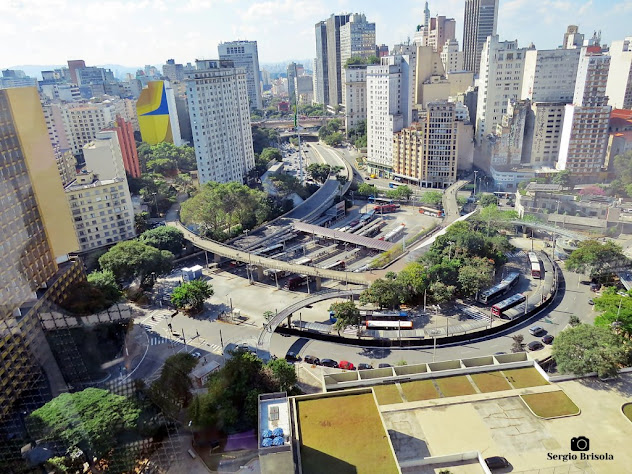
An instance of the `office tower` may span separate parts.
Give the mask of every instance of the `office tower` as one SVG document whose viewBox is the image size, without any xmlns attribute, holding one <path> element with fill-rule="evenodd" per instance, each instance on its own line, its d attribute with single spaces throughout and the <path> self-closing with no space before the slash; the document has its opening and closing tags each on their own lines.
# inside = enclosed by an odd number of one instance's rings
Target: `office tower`
<svg viewBox="0 0 632 474">
<path fill-rule="evenodd" d="M 584 40 L 584 35 L 578 32 L 578 26 L 574 25 L 569 25 L 565 34 L 564 34 L 562 46 L 563 49 L 579 49 L 583 46 Z"/>
<path fill-rule="evenodd" d="M 509 100 L 518 99 L 521 93 L 526 48 L 518 48 L 517 40 L 500 42 L 497 35 L 489 37 L 484 44 L 481 59 L 481 68 L 478 93 L 476 131 L 479 142 L 487 135 L 494 132 L 496 126 L 507 111 L 507 104 Z"/>
<path fill-rule="evenodd" d="M 563 124 L 559 157 L 557 168 L 563 170 L 569 170 L 575 175 L 596 176 L 603 166 L 607 150 L 608 136 L 608 130 L 611 108 L 607 103 L 606 88 L 611 57 L 603 54 L 600 46 L 582 47 L 576 83 L 573 104 L 566 105 Z"/>
<path fill-rule="evenodd" d="M 314 63 L 314 99 L 316 103 L 325 104 L 329 104 L 329 92 L 328 59 L 327 36 L 326 21 L 321 21 L 315 24 L 316 50 L 316 57 Z"/>
<path fill-rule="evenodd" d="M 172 88 L 173 88 L 178 119 L 182 141 L 184 143 L 192 144 L 193 139 L 188 107 L 188 100 L 186 94 L 187 88 L 185 82 L 177 82 L 172 84 Z"/>
<path fill-rule="evenodd" d="M 379 58 L 390 55 L 389 54 L 389 47 L 385 44 L 381 44 L 383 45 L 376 46 L 376 51 L 375 55 Z"/>
<path fill-rule="evenodd" d="M 246 77 L 245 71 L 241 68 L 234 68 L 232 62 L 216 60 L 198 60 L 196 70 L 187 74 L 187 93 L 200 185 L 211 181 L 222 182 L 245 182 L 249 170 L 254 167 L 254 155 Z"/>
<path fill-rule="evenodd" d="M 376 44 L 375 37 L 376 32 L 375 23 L 367 23 L 365 14 L 351 14 L 347 23 L 340 28 L 340 63 L 342 68 L 344 68 L 347 60 L 353 57 L 357 57 L 365 59 L 375 55 Z"/>
<path fill-rule="evenodd" d="M 393 139 L 393 175 L 418 183 L 420 187 L 437 188 L 446 188 L 456 181 L 458 149 L 456 111 L 456 104 L 446 101 L 430 102 L 421 115 L 419 122 L 394 134 Z"/>
<path fill-rule="evenodd" d="M 23 71 L 19 71 L 6 69 L 2 71 L 2 77 L 0 77 L 0 89 L 16 88 L 25 87 L 37 87 L 38 83 L 37 79 L 26 76 Z"/>
<path fill-rule="evenodd" d="M 261 95 L 261 84 L 259 72 L 259 68 L 258 49 L 256 41 L 231 41 L 233 42 L 221 43 L 218 46 L 219 60 L 232 60 L 235 68 L 245 68 L 247 81 L 247 90 L 251 108 L 262 109 L 263 105 Z"/>
<path fill-rule="evenodd" d="M 0 89 L 0 169 L 0 192 L 2 203 L 0 210 L 0 291 L 1 304 L 0 319 L 3 335 L 0 341 L 0 423 L 13 423 L 19 425 L 10 429 L 18 433 L 22 431 L 17 413 L 11 417 L 13 411 L 29 410 L 68 389 L 42 331 L 39 314 L 65 298 L 65 288 L 83 277 L 81 261 L 70 259 L 69 254 L 77 251 L 79 247 L 73 230 L 71 212 L 66 202 L 36 88 Z M 7 451 L 12 444 L 4 442 L 0 444 L 0 458 L 7 461 L 15 454 Z"/>
<path fill-rule="evenodd" d="M 344 15 L 333 15 L 326 20 L 328 79 L 329 96 L 327 105 L 335 106 L 342 103 L 342 70 L 340 33 L 343 26 L 350 20 L 350 14 Z"/>
<path fill-rule="evenodd" d="M 459 42 L 455 39 L 448 39 L 445 43 L 440 54 L 441 59 L 445 72 L 447 73 L 463 71 L 463 52 L 459 50 Z"/>
<path fill-rule="evenodd" d="M 367 158 L 369 171 L 382 177 L 391 176 L 393 165 L 393 134 L 410 125 L 412 114 L 412 80 L 410 60 L 408 55 L 398 56 L 381 57 L 381 65 L 367 66 L 367 136 L 368 148 Z"/>
<path fill-rule="evenodd" d="M 367 69 L 367 65 L 351 65 L 344 68 L 344 80 L 343 84 L 345 113 L 345 128 L 348 134 L 351 129 L 358 126 L 360 122 L 367 119 L 367 82 L 366 77 Z"/>
<path fill-rule="evenodd" d="M 299 105 L 311 105 L 313 102 L 313 77 L 308 75 L 303 75 L 296 78 L 296 91 L 298 95 L 297 98 Z"/>
<path fill-rule="evenodd" d="M 573 99 L 581 49 L 575 49 L 535 50 L 531 49 L 526 51 L 525 55 L 523 79 L 520 98 L 529 99 L 533 102 L 560 102 L 571 103 Z"/>
<path fill-rule="evenodd" d="M 464 69 L 479 74 L 481 63 L 481 57 L 483 49 L 488 37 L 496 35 L 498 18 L 498 0 L 466 0 L 465 5 L 463 39 Z"/>
<path fill-rule="evenodd" d="M 176 64 L 174 59 L 168 59 L 165 65 L 162 66 L 163 77 L 164 75 L 170 82 L 180 81 L 184 80 L 184 68 L 182 64 Z"/>
<path fill-rule="evenodd" d="M 614 108 L 625 109 L 632 109 L 632 37 L 626 37 L 623 41 L 612 41 L 609 52 L 611 59 L 606 90 L 606 94 L 609 99 L 609 105 Z"/>
<path fill-rule="evenodd" d="M 297 67 L 297 63 L 292 62 L 287 65 L 287 76 L 288 94 L 290 102 L 294 104 L 297 99 L 295 95 L 296 93 L 296 80 L 298 76 Z"/>
<path fill-rule="evenodd" d="M 140 130 L 143 141 L 151 145 L 155 145 L 164 142 L 172 143 L 177 146 L 181 146 L 182 142 L 176 108 L 174 92 L 168 81 L 151 81 L 142 92 L 136 104 L 136 108 Z"/>
<path fill-rule="evenodd" d="M 84 60 L 68 60 L 67 62 L 70 75 L 70 79 L 73 84 L 78 85 L 77 70 L 87 67 Z"/>
<path fill-rule="evenodd" d="M 456 33 L 456 21 L 452 18 L 447 18 L 444 16 L 436 15 L 438 16 L 430 18 L 428 26 L 420 30 L 415 40 L 420 46 L 431 46 L 435 52 L 441 53 L 446 42 L 452 40 L 456 40 L 455 31 Z"/>
</svg>

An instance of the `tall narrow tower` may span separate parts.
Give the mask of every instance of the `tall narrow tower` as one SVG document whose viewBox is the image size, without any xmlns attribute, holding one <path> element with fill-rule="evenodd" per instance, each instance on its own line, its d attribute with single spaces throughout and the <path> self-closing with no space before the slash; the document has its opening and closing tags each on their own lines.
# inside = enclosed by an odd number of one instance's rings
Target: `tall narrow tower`
<svg viewBox="0 0 632 474">
<path fill-rule="evenodd" d="M 425 4 L 424 15 L 424 27 L 426 31 L 428 31 L 430 18 L 430 11 L 428 2 L 426 0 Z"/>
<path fill-rule="evenodd" d="M 464 21 L 463 46 L 464 58 L 464 69 L 478 74 L 480 68 L 481 54 L 488 37 L 496 35 L 498 16 L 498 10 L 499 0 L 466 0 L 465 4 Z"/>
</svg>

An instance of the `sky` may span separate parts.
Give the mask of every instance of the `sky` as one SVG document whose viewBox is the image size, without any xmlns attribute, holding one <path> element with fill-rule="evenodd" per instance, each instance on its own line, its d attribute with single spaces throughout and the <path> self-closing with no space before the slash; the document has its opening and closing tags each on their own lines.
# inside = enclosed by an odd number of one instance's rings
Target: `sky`
<svg viewBox="0 0 632 474">
<path fill-rule="evenodd" d="M 314 24 L 334 13 L 355 12 L 365 13 L 368 20 L 376 23 L 377 43 L 391 46 L 412 37 L 416 27 L 422 20 L 424 5 L 423 1 L 345 0 L 0 0 L 0 67 L 32 64 L 65 64 L 68 59 L 84 59 L 87 65 L 116 64 L 133 67 L 148 64 L 159 65 L 172 58 L 181 63 L 192 62 L 197 58 L 217 58 L 217 43 L 239 39 L 258 41 L 260 63 L 282 62 L 292 59 L 314 58 L 315 54 Z M 567 25 L 575 23 L 588 38 L 594 30 L 602 30 L 602 42 L 607 43 L 632 35 L 632 2 L 628 0 L 500 0 L 498 33 L 501 40 L 518 40 L 521 47 L 533 42 L 538 49 L 551 49 L 560 45 Z M 464 0 L 431 0 L 429 4 L 432 17 L 438 13 L 457 20 L 457 40 L 462 36 Z"/>
</svg>

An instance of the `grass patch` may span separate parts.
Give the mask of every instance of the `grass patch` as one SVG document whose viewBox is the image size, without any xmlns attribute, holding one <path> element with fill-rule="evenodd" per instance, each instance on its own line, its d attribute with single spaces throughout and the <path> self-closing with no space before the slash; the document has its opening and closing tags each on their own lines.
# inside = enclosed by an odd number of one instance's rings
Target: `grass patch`
<svg viewBox="0 0 632 474">
<path fill-rule="evenodd" d="M 451 377 L 447 377 L 438 379 L 435 380 L 440 390 L 445 397 L 449 397 L 475 394 L 476 391 L 466 376 L 455 376 Z"/>
<path fill-rule="evenodd" d="M 379 268 L 386 265 L 404 253 L 405 249 L 427 234 L 434 230 L 437 227 L 438 223 L 434 223 L 430 226 L 423 229 L 418 233 L 405 240 L 405 248 L 401 241 L 389 250 L 383 253 L 370 263 L 370 268 Z"/>
<path fill-rule="evenodd" d="M 395 384 L 389 384 L 387 385 L 382 385 L 374 386 L 373 388 L 375 392 L 377 400 L 380 405 L 385 405 L 389 404 L 402 403 L 403 401 L 399 392 Z"/>
<path fill-rule="evenodd" d="M 547 385 L 549 384 L 540 374 L 535 368 L 521 368 L 519 369 L 506 370 L 502 372 L 516 389 L 537 386 Z"/>
<path fill-rule="evenodd" d="M 561 416 L 576 415 L 580 413 L 579 409 L 569 397 L 561 390 L 555 392 L 521 395 L 521 397 L 534 414 L 543 418 L 552 418 Z"/>
<path fill-rule="evenodd" d="M 439 398 L 439 394 L 434 385 L 432 380 L 421 380 L 417 381 L 407 382 L 400 384 L 405 397 L 409 402 L 425 400 Z"/>
<path fill-rule="evenodd" d="M 626 417 L 632 422 L 632 403 L 628 403 L 623 406 L 623 412 Z"/>
<path fill-rule="evenodd" d="M 398 473 L 397 465 L 389 445 L 388 435 L 383 426 L 372 394 L 358 394 L 360 395 L 336 396 L 298 402 L 298 414 L 301 444 L 302 471 L 307 474 L 324 472 L 347 473 L 378 472 L 383 473 Z"/>
<path fill-rule="evenodd" d="M 506 390 L 510 390 L 511 388 L 504 375 L 499 371 L 471 374 L 472 379 L 481 392 L 485 393 Z"/>
</svg>

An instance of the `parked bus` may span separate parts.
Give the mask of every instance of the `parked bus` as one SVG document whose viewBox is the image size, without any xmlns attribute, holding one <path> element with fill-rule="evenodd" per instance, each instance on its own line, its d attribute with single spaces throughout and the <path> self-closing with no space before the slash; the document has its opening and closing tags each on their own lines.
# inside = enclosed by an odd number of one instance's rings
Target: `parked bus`
<svg viewBox="0 0 632 474">
<path fill-rule="evenodd" d="M 442 210 L 436 209 L 420 206 L 419 209 L 419 213 L 422 214 L 428 215 L 432 217 L 443 217 L 444 215 L 444 211 Z"/>
<path fill-rule="evenodd" d="M 385 235 L 384 236 L 379 238 L 379 240 L 388 241 L 393 241 L 399 237 L 403 233 L 405 229 L 405 225 L 400 225 L 395 228 L 391 230 Z"/>
<path fill-rule="evenodd" d="M 265 255 L 278 250 L 282 250 L 284 246 L 283 244 L 277 244 L 262 249 L 256 252 L 257 255 Z"/>
<path fill-rule="evenodd" d="M 368 201 L 368 202 L 373 203 L 389 204 L 393 204 L 393 199 L 383 198 L 373 196 L 369 196 Z"/>
<path fill-rule="evenodd" d="M 515 193 L 509 192 L 502 192 L 498 191 L 493 193 L 496 197 L 500 199 L 501 198 L 507 199 Z"/>
<path fill-rule="evenodd" d="M 382 311 L 364 310 L 360 310 L 360 315 L 365 321 L 376 320 L 394 320 L 405 321 L 409 320 L 409 315 L 407 311 Z"/>
<path fill-rule="evenodd" d="M 512 272 L 504 279 L 498 284 L 480 293 L 478 300 L 482 303 L 487 304 L 492 301 L 498 297 L 503 295 L 507 293 L 510 289 L 514 287 L 519 280 L 519 272 Z"/>
<path fill-rule="evenodd" d="M 531 263 L 531 276 L 534 278 L 540 279 L 542 276 L 542 269 L 541 264 L 542 263 L 539 262 L 535 263 Z"/>
<path fill-rule="evenodd" d="M 539 263 L 540 261 L 536 253 L 534 252 L 528 252 L 528 256 L 530 263 Z"/>
<path fill-rule="evenodd" d="M 394 330 L 401 329 L 405 330 L 409 330 L 413 329 L 413 321 L 401 321 L 395 320 L 391 321 L 387 320 L 367 320 L 365 323 L 367 329 L 374 329 L 385 330 L 389 329 Z"/>
<path fill-rule="evenodd" d="M 387 204 L 383 205 L 379 205 L 374 207 L 375 213 L 386 213 L 395 212 L 400 209 L 400 205 L 398 204 Z"/>
<path fill-rule="evenodd" d="M 345 262 L 342 260 L 337 260 L 322 267 L 323 269 L 328 270 L 341 270 L 345 268 Z"/>
<path fill-rule="evenodd" d="M 500 302 L 493 305 L 491 311 L 493 315 L 499 317 L 503 315 L 503 312 L 525 301 L 526 297 L 522 294 L 516 294 Z"/>
<path fill-rule="evenodd" d="M 263 274 L 273 280 L 274 280 L 285 277 L 290 273 L 284 270 L 274 269 L 267 269 L 265 270 L 264 270 Z"/>
<path fill-rule="evenodd" d="M 389 182 L 389 188 L 397 188 L 406 184 L 399 182 L 398 182 Z"/>
<path fill-rule="evenodd" d="M 295 261 L 294 264 L 299 265 L 309 265 L 312 263 L 312 259 L 308 257 L 304 257 Z"/>
<path fill-rule="evenodd" d="M 286 283 L 285 288 L 289 290 L 294 290 L 306 285 L 308 281 L 308 277 L 305 275 L 298 275 L 288 279 Z"/>
</svg>

